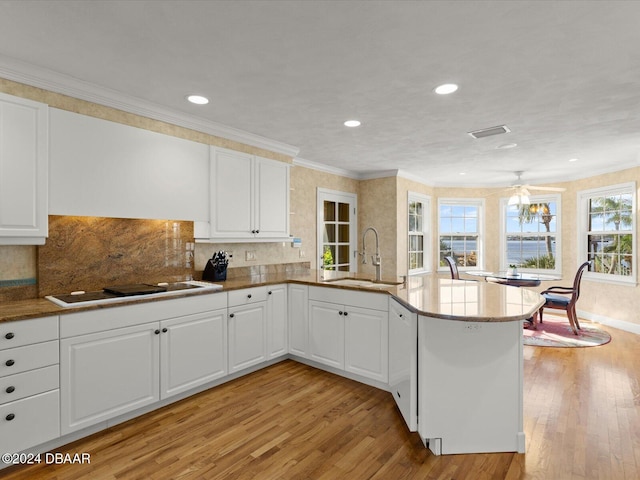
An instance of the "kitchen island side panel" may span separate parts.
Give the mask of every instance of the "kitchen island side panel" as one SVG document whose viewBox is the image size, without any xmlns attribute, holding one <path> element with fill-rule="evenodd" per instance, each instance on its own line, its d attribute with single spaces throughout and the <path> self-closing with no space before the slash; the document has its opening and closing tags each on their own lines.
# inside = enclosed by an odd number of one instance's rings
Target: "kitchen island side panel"
<svg viewBox="0 0 640 480">
<path fill-rule="evenodd" d="M 523 428 L 523 369 L 522 322 L 461 322 L 420 316 L 418 321 L 419 401 L 419 432 L 423 440 L 437 454 L 504 452 L 517 452 L 524 453 L 525 443 Z"/>
</svg>

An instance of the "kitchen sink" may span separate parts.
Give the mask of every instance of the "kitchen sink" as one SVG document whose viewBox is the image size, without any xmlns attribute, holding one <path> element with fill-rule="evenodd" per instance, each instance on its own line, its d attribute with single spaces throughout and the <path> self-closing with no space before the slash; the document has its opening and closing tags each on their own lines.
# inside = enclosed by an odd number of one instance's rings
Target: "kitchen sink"
<svg viewBox="0 0 640 480">
<path fill-rule="evenodd" d="M 377 289 L 384 289 L 397 286 L 401 284 L 401 282 L 393 283 L 389 283 L 379 282 L 363 279 L 346 278 L 342 279 L 328 280 L 324 283 L 329 283 L 333 285 L 349 286 L 366 288 Z"/>
</svg>

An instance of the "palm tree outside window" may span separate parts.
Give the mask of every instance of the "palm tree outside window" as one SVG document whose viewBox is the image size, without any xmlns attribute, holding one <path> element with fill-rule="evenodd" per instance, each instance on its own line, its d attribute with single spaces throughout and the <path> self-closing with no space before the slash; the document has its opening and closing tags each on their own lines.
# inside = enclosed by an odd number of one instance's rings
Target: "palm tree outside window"
<svg viewBox="0 0 640 480">
<path fill-rule="evenodd" d="M 636 220 L 635 215 L 636 203 L 635 194 L 636 190 L 634 182 L 579 192 L 581 223 L 581 259 L 594 261 L 587 276 L 592 279 L 601 279 L 606 281 L 635 282 L 636 275 L 635 270 L 636 256 L 635 251 L 635 229 Z"/>
<path fill-rule="evenodd" d="M 505 198 L 502 202 L 504 225 L 502 256 L 501 262 L 503 270 L 512 265 L 526 271 L 550 273 L 561 273 L 561 268 L 559 255 L 560 237 L 560 220 L 559 215 L 560 195 L 546 195 L 542 196 L 530 196 L 530 205 L 509 205 Z"/>
</svg>

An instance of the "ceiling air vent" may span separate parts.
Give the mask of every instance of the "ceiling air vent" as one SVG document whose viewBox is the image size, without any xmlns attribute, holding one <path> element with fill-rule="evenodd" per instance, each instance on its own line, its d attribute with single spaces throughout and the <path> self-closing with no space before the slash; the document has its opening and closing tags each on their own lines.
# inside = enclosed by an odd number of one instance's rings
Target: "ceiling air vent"
<svg viewBox="0 0 640 480">
<path fill-rule="evenodd" d="M 510 129 L 505 125 L 498 126 L 482 129 L 477 130 L 468 132 L 469 135 L 477 139 L 486 137 L 496 135 L 502 134 L 510 132 Z"/>
</svg>

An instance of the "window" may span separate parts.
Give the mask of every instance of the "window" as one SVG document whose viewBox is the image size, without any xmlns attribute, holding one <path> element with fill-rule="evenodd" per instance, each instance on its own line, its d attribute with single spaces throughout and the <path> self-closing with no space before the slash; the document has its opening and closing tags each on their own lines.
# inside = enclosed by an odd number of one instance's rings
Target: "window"
<svg viewBox="0 0 640 480">
<path fill-rule="evenodd" d="M 501 269 L 506 269 L 513 265 L 520 269 L 542 273 L 561 273 L 561 260 L 557 254 L 560 250 L 560 221 L 559 217 L 560 203 L 560 195 L 550 195 L 530 196 L 530 205 L 508 205 L 508 199 L 501 199 L 502 223 L 502 248 Z"/>
<path fill-rule="evenodd" d="M 636 279 L 635 268 L 635 233 L 636 215 L 635 182 L 579 192 L 580 222 L 579 255 L 578 262 L 593 260 L 593 265 L 585 276 L 606 281 L 611 281 L 635 283 Z"/>
<path fill-rule="evenodd" d="M 430 198 L 426 196 L 415 193 L 409 192 L 408 201 L 408 249 L 409 273 L 416 273 L 428 270 L 429 237 L 427 233 L 429 224 Z"/>
<path fill-rule="evenodd" d="M 482 252 L 482 221 L 481 217 L 484 207 L 484 200 L 474 199 L 440 199 L 439 204 L 439 265 L 442 267 L 446 266 L 444 256 L 452 256 L 460 267 L 482 268 L 483 263 Z"/>
</svg>

